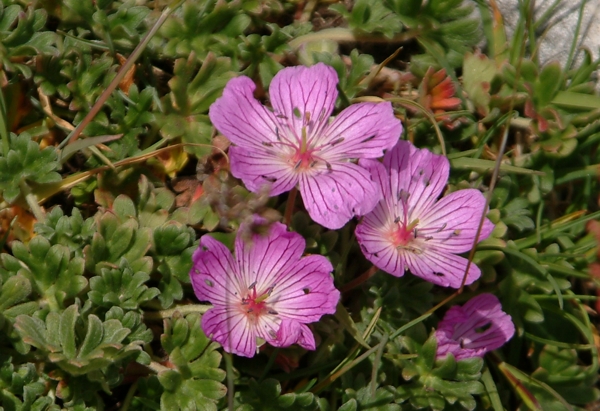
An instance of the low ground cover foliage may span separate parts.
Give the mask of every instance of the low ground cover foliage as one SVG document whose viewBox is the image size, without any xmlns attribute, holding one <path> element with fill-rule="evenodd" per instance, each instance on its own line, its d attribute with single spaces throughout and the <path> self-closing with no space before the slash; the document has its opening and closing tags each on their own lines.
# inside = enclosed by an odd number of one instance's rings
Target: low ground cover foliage
<svg viewBox="0 0 600 411">
<path fill-rule="evenodd" d="M 537 31 L 557 13 L 556 5 L 535 21 L 532 1 L 523 1 L 517 29 L 509 39 L 495 1 L 430 0 L 282 1 L 277 0 L 123 1 L 113 0 L 44 2 L 0 0 L 0 410 L 346 410 L 593 410 L 600 400 L 597 328 L 600 224 L 599 189 L 600 100 L 594 75 L 600 63 L 575 40 L 567 62 L 541 62 L 536 53 L 543 36 Z"/>
</svg>

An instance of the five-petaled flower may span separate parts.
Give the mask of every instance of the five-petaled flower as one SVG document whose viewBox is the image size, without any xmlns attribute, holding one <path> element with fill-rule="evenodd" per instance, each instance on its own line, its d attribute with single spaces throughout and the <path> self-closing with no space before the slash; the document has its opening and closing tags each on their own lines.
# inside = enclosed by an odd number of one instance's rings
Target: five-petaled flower
<svg viewBox="0 0 600 411">
<path fill-rule="evenodd" d="M 468 264 L 468 260 L 455 254 L 466 252 L 472 247 L 485 204 L 482 193 L 474 189 L 465 189 L 454 192 L 437 201 L 447 182 L 449 171 L 449 162 L 444 156 L 436 155 L 425 149 L 418 149 L 406 141 L 399 141 L 397 145 L 384 156 L 383 164 L 373 160 L 361 160 L 360 165 L 369 169 L 380 186 L 383 198 L 371 213 L 367 214 L 356 227 L 356 237 L 366 257 L 377 267 L 395 276 L 402 276 L 407 269 L 421 278 L 438 285 L 459 288 Z M 480 277 L 480 269 L 471 263 L 465 284 L 469 284 Z M 486 218 L 478 240 L 487 238 L 495 226 Z"/>
<path fill-rule="evenodd" d="M 515 328 L 510 316 L 504 312 L 497 297 L 488 293 L 483 293 L 471 299 L 462 306 L 451 307 L 440 322 L 435 334 L 438 343 L 436 357 L 440 359 L 446 357 L 449 353 L 453 354 L 456 360 L 475 357 L 482 357 L 488 352 L 500 347 L 514 336 Z"/>
<path fill-rule="evenodd" d="M 256 192 L 265 184 L 270 184 L 270 195 L 275 196 L 298 186 L 308 213 L 314 221 L 330 229 L 340 228 L 355 215 L 363 215 L 372 210 L 381 197 L 378 187 L 372 180 L 368 171 L 353 162 L 357 159 L 376 158 L 395 145 L 402 131 L 401 122 L 395 118 L 391 104 L 387 102 L 376 103 L 366 102 L 351 105 L 330 122 L 337 95 L 338 74 L 330 67 L 320 63 L 310 67 L 299 66 L 286 68 L 277 73 L 270 84 L 269 91 L 272 110 L 259 103 L 253 96 L 255 85 L 249 77 L 241 76 L 228 81 L 222 96 L 210 107 L 209 116 L 214 126 L 234 144 L 229 150 L 232 175 L 243 180 L 249 190 Z"/>
<path fill-rule="evenodd" d="M 234 257 L 222 243 L 207 235 L 201 237 L 200 244 L 193 256 L 193 266 L 190 275 L 195 293 L 199 300 L 209 302 L 214 306 L 202 316 L 202 327 L 205 334 L 222 345 L 225 351 L 250 358 L 257 352 L 257 338 L 261 339 L 274 346 L 285 347 L 296 343 L 307 349 L 315 349 L 314 336 L 306 324 L 317 321 L 325 314 L 334 314 L 340 295 L 339 291 L 335 289 L 331 273 L 333 269 L 331 264 L 325 257 L 318 255 L 302 256 L 306 243 L 299 234 L 287 231 L 286 226 L 280 223 L 274 223 L 266 235 L 253 234 L 250 241 L 245 241 L 241 233 L 249 228 L 243 225 L 236 236 Z"/>
</svg>

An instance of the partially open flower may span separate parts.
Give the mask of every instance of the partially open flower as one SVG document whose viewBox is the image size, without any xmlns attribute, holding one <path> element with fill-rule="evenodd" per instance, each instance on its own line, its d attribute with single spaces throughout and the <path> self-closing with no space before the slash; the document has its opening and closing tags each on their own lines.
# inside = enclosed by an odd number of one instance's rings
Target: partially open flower
<svg viewBox="0 0 600 411">
<path fill-rule="evenodd" d="M 406 141 L 399 141 L 397 145 L 384 156 L 383 164 L 373 160 L 361 160 L 360 164 L 370 170 L 381 189 L 383 198 L 371 213 L 367 214 L 357 226 L 356 237 L 366 258 L 379 268 L 395 276 L 403 276 L 406 270 L 436 285 L 459 288 L 468 263 L 468 259 L 455 255 L 470 250 L 473 245 L 482 213 L 485 212 L 485 197 L 476 189 L 465 189 L 454 192 L 437 201 L 447 182 L 449 173 L 449 162 L 444 156 L 436 155 L 425 149 L 418 149 Z M 480 277 L 480 269 L 474 264 L 470 264 L 466 284 L 470 284 Z M 486 218 L 478 240 L 487 238 L 495 226 Z"/>
<path fill-rule="evenodd" d="M 337 95 L 338 74 L 330 67 L 320 63 L 310 67 L 289 67 L 278 72 L 271 82 L 269 90 L 272 110 L 259 103 L 253 96 L 255 86 L 250 78 L 242 76 L 230 80 L 221 97 L 210 107 L 209 116 L 214 126 L 234 144 L 229 150 L 232 175 L 241 179 L 250 191 L 257 191 L 266 184 L 270 186 L 270 195 L 274 196 L 298 186 L 308 213 L 314 221 L 330 229 L 340 228 L 355 215 L 362 215 L 372 210 L 380 198 L 380 194 L 368 171 L 352 161 L 361 158 L 376 158 L 395 145 L 402 131 L 401 122 L 395 118 L 390 102 L 374 103 L 367 102 L 352 105 L 341 112 L 334 120 L 330 121 Z"/>
<path fill-rule="evenodd" d="M 318 255 L 302 257 L 305 247 L 305 241 L 298 233 L 288 232 L 285 225 L 277 222 L 272 224 L 266 235 L 253 234 L 248 242 L 241 233 L 249 232 L 243 223 L 236 238 L 234 257 L 222 243 L 207 235 L 201 238 L 199 247 L 193 255 L 193 266 L 190 275 L 195 293 L 199 300 L 209 302 L 214 306 L 202 316 L 202 327 L 205 334 L 222 345 L 225 351 L 247 357 L 253 357 L 257 351 L 257 340 L 263 340 L 274 346 L 286 347 L 296 343 L 307 349 L 315 349 L 314 336 L 306 324 L 317 321 L 325 314 L 335 313 L 340 294 L 334 286 L 331 274 L 333 267 L 325 257 Z"/>
<path fill-rule="evenodd" d="M 483 357 L 486 353 L 502 346 L 514 335 L 515 328 L 510 316 L 504 312 L 497 297 L 488 293 L 483 293 L 471 299 L 462 306 L 451 307 L 440 322 L 435 333 L 438 344 L 436 358 L 444 358 L 451 352 L 457 360 L 475 357 Z"/>
</svg>

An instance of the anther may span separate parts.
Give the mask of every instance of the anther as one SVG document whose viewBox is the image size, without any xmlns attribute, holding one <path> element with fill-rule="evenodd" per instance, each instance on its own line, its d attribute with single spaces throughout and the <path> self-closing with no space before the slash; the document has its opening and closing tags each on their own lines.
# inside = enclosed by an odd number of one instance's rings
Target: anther
<svg viewBox="0 0 600 411">
<path fill-rule="evenodd" d="M 374 135 L 372 136 L 371 136 L 362 141 L 363 143 L 373 140 L 376 136 Z"/>
</svg>

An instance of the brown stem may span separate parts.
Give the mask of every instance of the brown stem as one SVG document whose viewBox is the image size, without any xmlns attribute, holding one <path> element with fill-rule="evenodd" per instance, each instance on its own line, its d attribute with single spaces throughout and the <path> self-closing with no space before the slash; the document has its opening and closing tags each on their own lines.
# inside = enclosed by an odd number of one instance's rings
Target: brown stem
<svg viewBox="0 0 600 411">
<path fill-rule="evenodd" d="M 341 293 L 345 293 L 355 288 L 365 282 L 375 274 L 378 270 L 376 266 L 372 266 L 358 277 L 346 284 L 340 289 Z"/>
<path fill-rule="evenodd" d="M 297 189 L 295 186 L 290 192 L 288 198 L 285 211 L 284 218 L 284 223 L 289 227 L 291 224 L 291 219 L 297 194 Z"/>
<path fill-rule="evenodd" d="M 94 104 L 90 111 L 71 133 L 68 139 L 68 144 L 73 143 L 79 136 L 83 130 L 92 120 L 112 93 L 116 88 L 150 41 L 164 22 L 174 10 L 182 4 L 184 0 L 174 0 L 170 5 L 165 8 L 155 23 L 122 66 L 116 76 Z"/>
</svg>

